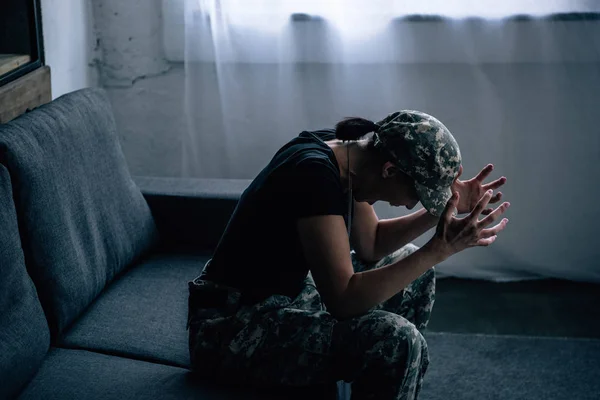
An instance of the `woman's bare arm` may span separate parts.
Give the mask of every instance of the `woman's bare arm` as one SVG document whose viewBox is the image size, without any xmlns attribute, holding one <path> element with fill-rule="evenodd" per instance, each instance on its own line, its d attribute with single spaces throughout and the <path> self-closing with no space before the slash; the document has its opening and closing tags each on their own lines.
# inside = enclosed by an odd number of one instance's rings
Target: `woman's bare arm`
<svg viewBox="0 0 600 400">
<path fill-rule="evenodd" d="M 372 206 L 365 202 L 355 202 L 351 238 L 353 247 L 359 257 L 364 261 L 375 262 L 419 237 L 437 224 L 439 218 L 435 217 L 423 209 L 405 216 L 389 219 L 379 220 Z"/>
<path fill-rule="evenodd" d="M 406 216 L 389 219 L 379 220 L 378 227 L 374 247 L 374 252 L 378 258 L 382 258 L 392 252 L 416 239 L 437 225 L 439 218 L 432 215 L 423 208 Z"/>
<path fill-rule="evenodd" d="M 339 216 L 328 215 L 305 218 L 297 222 L 305 255 L 320 293 L 329 312 L 340 320 L 362 314 L 396 294 L 432 266 L 444 260 L 446 256 L 441 252 L 435 250 L 434 245 L 426 245 L 406 258 L 386 267 L 359 273 L 354 273 L 350 257 L 350 249 L 343 218 Z"/>
</svg>

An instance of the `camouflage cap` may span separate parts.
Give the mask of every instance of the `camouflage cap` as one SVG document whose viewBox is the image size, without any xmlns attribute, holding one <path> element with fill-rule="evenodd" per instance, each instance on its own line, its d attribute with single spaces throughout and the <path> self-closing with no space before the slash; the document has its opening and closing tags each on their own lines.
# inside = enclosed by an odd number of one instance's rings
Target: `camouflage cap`
<svg viewBox="0 0 600 400">
<path fill-rule="evenodd" d="M 458 144 L 448 129 L 436 118 L 423 112 L 410 110 L 402 110 L 393 113 L 377 123 L 380 127 L 373 137 L 375 148 L 385 151 L 392 159 L 399 169 L 414 179 L 417 192 L 421 203 L 433 215 L 440 216 L 452 194 L 451 185 L 458 174 L 461 163 L 461 156 Z"/>
</svg>

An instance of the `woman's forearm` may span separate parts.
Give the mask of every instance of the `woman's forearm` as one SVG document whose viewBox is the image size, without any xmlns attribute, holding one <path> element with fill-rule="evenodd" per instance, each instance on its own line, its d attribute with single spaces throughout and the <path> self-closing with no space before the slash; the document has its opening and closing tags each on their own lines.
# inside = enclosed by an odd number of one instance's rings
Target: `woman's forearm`
<svg viewBox="0 0 600 400">
<path fill-rule="evenodd" d="M 332 310 L 334 315 L 341 319 L 350 318 L 364 313 L 395 295 L 433 266 L 442 262 L 449 256 L 435 246 L 435 242 L 430 241 L 420 249 L 393 264 L 379 268 L 355 274 L 351 277 L 343 294 L 338 301 L 337 310 Z"/>
<path fill-rule="evenodd" d="M 439 218 L 432 215 L 423 209 L 402 217 L 380 220 L 377 227 L 374 249 L 374 254 L 376 259 L 380 259 L 419 237 L 430 229 L 437 225 Z"/>
</svg>

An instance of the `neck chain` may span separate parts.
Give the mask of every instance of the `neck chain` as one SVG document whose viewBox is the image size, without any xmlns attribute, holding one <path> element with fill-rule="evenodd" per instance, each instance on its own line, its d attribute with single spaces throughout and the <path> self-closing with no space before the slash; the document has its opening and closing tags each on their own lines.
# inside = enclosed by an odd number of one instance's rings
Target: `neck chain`
<svg viewBox="0 0 600 400">
<path fill-rule="evenodd" d="M 350 238 L 351 228 L 351 220 L 352 216 L 351 214 L 353 202 L 352 187 L 352 178 L 350 170 L 350 157 L 349 144 L 347 144 L 347 162 L 348 184 L 348 206 L 347 223 L 348 235 Z"/>
</svg>

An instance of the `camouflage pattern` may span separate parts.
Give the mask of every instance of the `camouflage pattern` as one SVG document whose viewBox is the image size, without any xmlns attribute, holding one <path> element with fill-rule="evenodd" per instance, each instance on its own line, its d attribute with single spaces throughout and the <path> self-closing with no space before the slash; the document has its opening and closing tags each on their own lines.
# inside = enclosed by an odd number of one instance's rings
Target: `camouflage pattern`
<svg viewBox="0 0 600 400">
<path fill-rule="evenodd" d="M 377 123 L 380 127 L 373 137 L 375 148 L 385 151 L 395 162 L 399 169 L 415 180 L 416 189 L 422 204 L 433 215 L 440 216 L 451 196 L 450 186 L 458 173 L 461 162 L 461 154 L 458 144 L 448 129 L 436 118 L 423 112 L 411 110 L 402 110 L 393 113 Z"/>
<path fill-rule="evenodd" d="M 414 281 L 401 292 L 393 297 L 377 306 L 376 309 L 388 311 L 401 315 L 412 323 L 420 330 L 426 329 L 432 310 L 435 300 L 435 268 L 433 267 L 420 277 Z M 416 251 L 418 247 L 412 244 L 408 244 L 387 256 L 374 265 L 361 262 L 354 251 L 352 253 L 352 261 L 355 272 L 359 272 L 392 264 L 406 257 Z"/>
<path fill-rule="evenodd" d="M 417 399 L 429 361 L 426 342 L 419 330 L 426 328 L 434 301 L 435 272 L 432 268 L 391 299 L 361 316 L 341 321 L 336 320 L 326 310 L 310 273 L 306 277 L 302 291 L 294 298 L 274 295 L 256 304 L 246 304 L 241 294 L 234 289 L 197 278 L 189 284 L 189 309 L 188 320 L 190 355 L 193 370 L 203 377 L 217 381 L 258 386 L 273 386 L 280 385 L 303 386 L 339 381 L 352 382 L 352 399 Z M 374 265 L 362 264 L 353 253 L 353 263 L 357 271 L 380 267 L 410 254 L 417 247 L 408 245 Z"/>
</svg>

